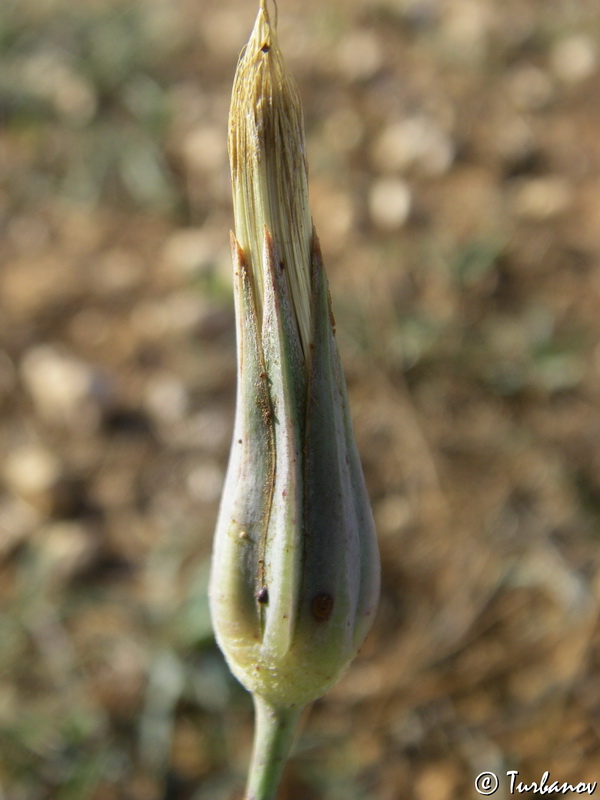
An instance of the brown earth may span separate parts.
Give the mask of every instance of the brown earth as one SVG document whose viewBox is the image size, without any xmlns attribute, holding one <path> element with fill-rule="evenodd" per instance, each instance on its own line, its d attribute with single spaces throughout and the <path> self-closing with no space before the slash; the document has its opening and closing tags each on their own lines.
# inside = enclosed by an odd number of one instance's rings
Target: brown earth
<svg viewBox="0 0 600 800">
<path fill-rule="evenodd" d="M 374 630 L 347 676 L 308 713 L 282 788 L 281 800 L 444 800 L 477 796 L 472 782 L 484 770 L 500 775 L 499 798 L 510 796 L 509 770 L 529 784 L 547 771 L 559 782 L 600 781 L 600 592 L 598 534 L 600 515 L 600 13 L 588 0 L 380 0 L 280 1 L 280 42 L 298 80 L 305 107 L 313 214 L 328 266 L 339 340 L 383 557 L 383 593 Z M 235 385 L 235 348 L 228 240 L 232 219 L 226 146 L 227 109 L 236 58 L 251 28 L 255 5 L 228 0 L 95 0 L 89 3 L 26 0 L 6 4 L 0 42 L 0 631 L 0 796 L 12 800 L 230 800 L 241 797 L 252 732 L 250 699 L 230 676 L 212 639 L 206 601 L 208 559 L 231 435 Z"/>
</svg>

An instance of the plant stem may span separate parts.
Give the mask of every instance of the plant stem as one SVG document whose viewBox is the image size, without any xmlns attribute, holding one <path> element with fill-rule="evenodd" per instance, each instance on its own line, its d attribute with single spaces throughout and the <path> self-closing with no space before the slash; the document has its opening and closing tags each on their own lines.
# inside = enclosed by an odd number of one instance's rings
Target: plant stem
<svg viewBox="0 0 600 800">
<path fill-rule="evenodd" d="M 255 736 L 246 792 L 246 800 L 276 800 L 277 791 L 282 773 L 292 744 L 297 724 L 303 708 L 275 708 L 258 695 L 254 695 L 255 717 Z"/>
</svg>

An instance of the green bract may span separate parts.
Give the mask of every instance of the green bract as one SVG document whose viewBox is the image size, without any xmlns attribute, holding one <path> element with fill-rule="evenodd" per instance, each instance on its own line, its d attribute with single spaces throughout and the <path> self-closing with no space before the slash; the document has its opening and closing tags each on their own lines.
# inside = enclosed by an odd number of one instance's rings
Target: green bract
<svg viewBox="0 0 600 800">
<path fill-rule="evenodd" d="M 234 674 L 249 691 L 259 694 L 276 707 L 302 706 L 326 692 L 354 656 L 371 624 L 379 594 L 379 560 L 371 511 L 353 435 L 343 375 L 337 350 L 327 284 L 318 243 L 313 239 L 311 274 L 311 358 L 308 369 L 302 352 L 296 320 L 291 310 L 285 273 L 267 229 L 264 235 L 264 311 L 260 324 L 248 266 L 241 247 L 233 240 L 238 347 L 238 390 L 235 432 L 216 534 L 210 590 L 212 615 L 217 639 Z"/>
<path fill-rule="evenodd" d="M 328 288 L 319 246 L 310 218 L 302 114 L 297 88 L 286 69 L 263 1 L 251 38 L 238 64 L 231 107 L 229 139 L 236 233 L 232 238 L 238 350 L 238 385 L 235 430 L 215 539 L 210 588 L 211 611 L 217 639 L 237 679 L 272 708 L 299 708 L 324 693 L 354 656 L 371 625 L 379 594 L 379 558 L 370 506 L 352 430 L 344 378 L 339 359 Z"/>
</svg>

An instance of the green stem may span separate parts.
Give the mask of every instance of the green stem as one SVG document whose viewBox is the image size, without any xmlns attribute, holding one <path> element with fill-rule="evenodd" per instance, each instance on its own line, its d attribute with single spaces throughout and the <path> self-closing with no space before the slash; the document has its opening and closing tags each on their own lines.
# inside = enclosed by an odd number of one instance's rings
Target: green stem
<svg viewBox="0 0 600 800">
<path fill-rule="evenodd" d="M 297 724 L 303 709 L 289 708 L 282 709 L 273 707 L 258 695 L 254 695 L 255 717 L 255 735 L 245 800 L 275 800 L 281 777 L 293 740 Z"/>
</svg>

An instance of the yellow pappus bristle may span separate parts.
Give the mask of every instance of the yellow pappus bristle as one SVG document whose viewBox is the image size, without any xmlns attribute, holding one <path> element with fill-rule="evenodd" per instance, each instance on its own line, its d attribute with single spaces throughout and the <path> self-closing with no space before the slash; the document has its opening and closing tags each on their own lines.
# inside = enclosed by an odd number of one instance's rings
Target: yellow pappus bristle
<svg viewBox="0 0 600 800">
<path fill-rule="evenodd" d="M 244 252 L 251 273 L 258 314 L 262 315 L 264 226 L 269 229 L 282 267 L 286 275 L 304 354 L 308 361 L 310 338 L 310 260 L 312 229 L 308 200 L 307 168 L 302 111 L 298 89 L 282 58 L 275 29 L 268 12 L 266 1 L 262 0 L 251 37 L 239 60 L 234 82 L 229 121 L 229 152 L 231 165 L 236 237 Z"/>
</svg>

